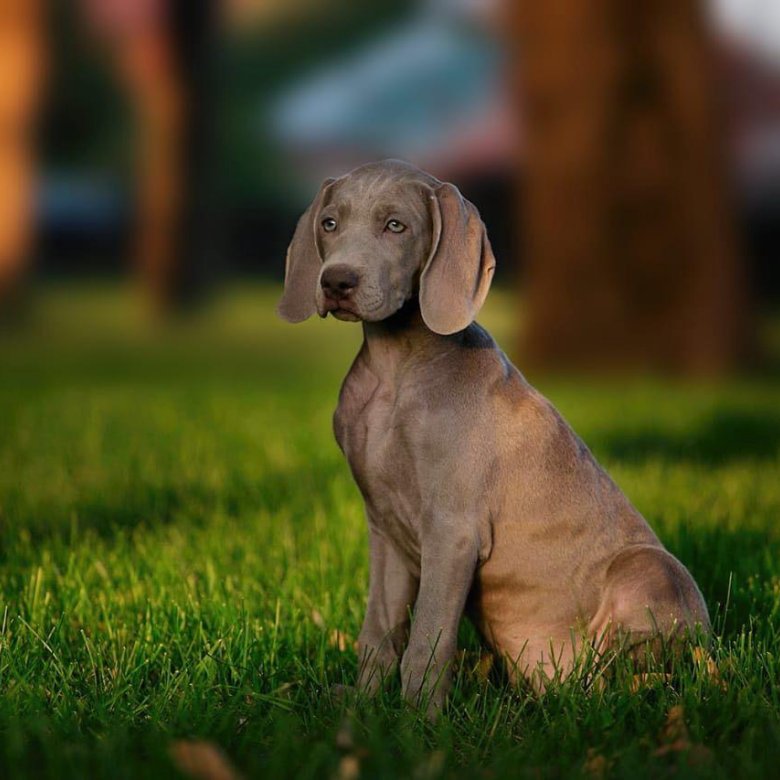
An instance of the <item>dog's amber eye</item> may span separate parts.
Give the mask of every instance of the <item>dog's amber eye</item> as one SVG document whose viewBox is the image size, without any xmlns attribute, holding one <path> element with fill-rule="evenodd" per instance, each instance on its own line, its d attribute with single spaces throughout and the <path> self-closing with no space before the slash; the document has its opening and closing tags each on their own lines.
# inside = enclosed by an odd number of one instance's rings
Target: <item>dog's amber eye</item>
<svg viewBox="0 0 780 780">
<path fill-rule="evenodd" d="M 406 228 L 404 224 L 397 220 L 392 219 L 387 222 L 386 227 L 390 231 L 395 233 L 399 233 L 403 232 Z"/>
<path fill-rule="evenodd" d="M 321 222 L 323 229 L 327 232 L 331 232 L 335 230 L 337 226 L 336 220 L 332 218 L 326 218 Z"/>
</svg>

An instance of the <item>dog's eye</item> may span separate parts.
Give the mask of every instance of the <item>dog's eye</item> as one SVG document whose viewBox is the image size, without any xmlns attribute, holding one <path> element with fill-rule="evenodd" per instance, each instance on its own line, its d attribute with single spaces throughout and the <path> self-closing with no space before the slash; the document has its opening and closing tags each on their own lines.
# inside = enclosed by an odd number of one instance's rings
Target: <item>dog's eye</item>
<svg viewBox="0 0 780 780">
<path fill-rule="evenodd" d="M 323 229 L 327 232 L 331 232 L 335 230 L 337 226 L 336 220 L 332 218 L 326 218 L 321 222 Z"/>
<path fill-rule="evenodd" d="M 403 232 L 406 228 L 404 224 L 399 221 L 395 219 L 390 219 L 387 223 L 385 228 L 395 233 L 399 233 Z"/>
</svg>

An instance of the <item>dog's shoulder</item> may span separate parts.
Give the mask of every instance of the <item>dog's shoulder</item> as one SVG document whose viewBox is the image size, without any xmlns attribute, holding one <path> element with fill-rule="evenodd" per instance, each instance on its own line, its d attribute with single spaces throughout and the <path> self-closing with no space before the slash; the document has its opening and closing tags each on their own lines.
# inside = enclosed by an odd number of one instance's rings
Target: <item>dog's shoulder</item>
<svg viewBox="0 0 780 780">
<path fill-rule="evenodd" d="M 341 448 L 344 449 L 344 441 L 348 427 L 360 417 L 376 391 L 378 386 L 378 378 L 368 370 L 365 359 L 365 343 L 354 360 L 341 385 L 338 401 L 333 417 L 333 428 L 335 437 Z"/>
</svg>

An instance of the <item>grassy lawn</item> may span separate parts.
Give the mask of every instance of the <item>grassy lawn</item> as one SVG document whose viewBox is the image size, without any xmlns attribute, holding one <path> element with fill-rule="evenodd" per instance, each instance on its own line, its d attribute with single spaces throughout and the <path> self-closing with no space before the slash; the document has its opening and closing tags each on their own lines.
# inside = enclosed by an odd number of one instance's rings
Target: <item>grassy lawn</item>
<svg viewBox="0 0 780 780">
<path fill-rule="evenodd" d="M 331 434 L 330 419 L 341 380 L 359 343 L 360 327 L 318 320 L 294 327 L 275 321 L 273 288 L 242 288 L 228 294 L 204 317 L 161 333 L 141 324 L 130 295 L 109 287 L 61 286 L 43 292 L 24 330 L 0 337 L 0 777 L 175 777 L 172 747 L 180 739 L 207 740 L 247 777 L 464 777 L 655 776 L 776 777 L 780 763 L 780 384 L 770 379 L 746 379 L 715 385 L 645 380 L 588 382 L 530 378 L 553 400 L 677 556 L 689 567 L 704 592 L 718 635 L 713 651 L 720 677 L 686 662 L 670 678 L 656 677 L 634 691 L 628 678 L 588 692 L 574 679 L 539 699 L 507 685 L 499 672 L 482 673 L 478 644 L 467 626 L 462 631 L 463 656 L 448 713 L 433 727 L 401 703 L 397 685 L 372 703 L 338 700 L 330 686 L 354 681 L 357 658 L 352 643 L 360 627 L 367 585 L 367 549 L 361 501 Z M 505 346 L 511 344 L 510 300 L 499 292 L 493 295 L 482 320 Z"/>
</svg>

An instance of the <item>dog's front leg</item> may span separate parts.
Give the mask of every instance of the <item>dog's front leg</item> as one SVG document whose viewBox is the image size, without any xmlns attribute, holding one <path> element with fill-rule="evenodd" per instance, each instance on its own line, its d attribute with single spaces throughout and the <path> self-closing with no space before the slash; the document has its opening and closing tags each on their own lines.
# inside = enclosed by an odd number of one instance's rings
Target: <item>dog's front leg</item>
<svg viewBox="0 0 780 780">
<path fill-rule="evenodd" d="M 370 527 L 370 577 L 367 610 L 358 641 L 360 667 L 357 687 L 370 695 L 378 690 L 385 678 L 396 670 L 408 632 L 410 612 L 414 604 L 419 582 L 409 571 L 403 559 L 390 540 L 374 529 Z"/>
<path fill-rule="evenodd" d="M 401 663 L 402 685 L 405 698 L 415 705 L 426 704 L 429 716 L 435 716 L 443 705 L 451 684 L 451 664 L 457 648 L 458 627 L 473 579 L 478 557 L 478 542 L 467 534 L 452 529 L 447 533 L 437 533 L 423 544 L 421 560 L 421 577 L 408 646 Z"/>
</svg>

